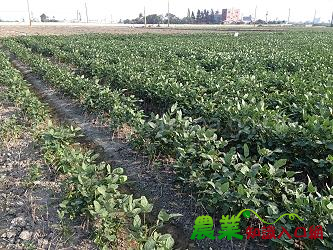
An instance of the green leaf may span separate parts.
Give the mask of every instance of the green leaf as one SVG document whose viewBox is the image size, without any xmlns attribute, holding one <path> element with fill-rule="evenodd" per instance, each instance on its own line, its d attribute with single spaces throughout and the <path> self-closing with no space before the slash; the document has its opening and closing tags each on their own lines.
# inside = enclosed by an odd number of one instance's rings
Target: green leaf
<svg viewBox="0 0 333 250">
<path fill-rule="evenodd" d="M 148 124 L 151 128 L 155 129 L 157 127 L 155 123 L 151 122 L 148 122 Z"/>
<path fill-rule="evenodd" d="M 104 235 L 110 242 L 111 240 L 111 242 L 116 240 L 117 239 L 116 235 L 110 234 L 106 234 Z M 108 249 L 107 247 L 106 249 Z"/>
<path fill-rule="evenodd" d="M 101 206 L 99 202 L 96 200 L 93 202 L 95 209 L 95 211 L 98 212 L 101 210 Z"/>
<path fill-rule="evenodd" d="M 84 182 L 81 175 L 79 173 L 78 178 L 79 183 L 83 185 Z"/>
<path fill-rule="evenodd" d="M 215 185 L 216 185 L 217 191 L 218 193 L 222 195 L 223 194 L 229 190 L 229 182 L 227 182 L 221 185 L 218 181 Z"/>
<path fill-rule="evenodd" d="M 285 165 L 286 165 L 287 161 L 287 159 L 281 159 L 279 160 L 274 163 L 274 167 L 276 168 L 280 168 Z"/>
<path fill-rule="evenodd" d="M 161 235 L 159 238 L 159 242 L 160 241 L 164 242 L 165 249 L 172 249 L 172 248 L 174 245 L 174 240 L 170 234 L 163 234 L 165 235 Z"/>
<path fill-rule="evenodd" d="M 269 169 L 269 174 L 273 176 L 274 174 L 275 176 L 276 171 L 275 164 L 273 167 L 272 165 L 268 163 Z"/>
<path fill-rule="evenodd" d="M 333 203 L 331 201 L 327 206 L 328 209 L 333 210 Z"/>
<path fill-rule="evenodd" d="M 164 209 L 160 210 L 160 211 L 158 215 L 158 219 L 164 222 L 165 222 L 169 220 L 169 214 L 165 211 L 167 210 Z"/>
<path fill-rule="evenodd" d="M 233 148 L 225 155 L 224 160 L 225 164 L 228 166 L 230 166 L 232 161 L 232 159 L 235 153 L 234 148 Z"/>
<path fill-rule="evenodd" d="M 244 165 L 240 170 L 240 171 L 243 175 L 247 175 L 245 174 L 247 173 L 251 170 L 247 167 L 249 166 Z"/>
<path fill-rule="evenodd" d="M 153 206 L 151 203 L 150 205 L 146 197 L 144 196 L 143 195 L 140 199 L 140 203 L 143 211 L 144 213 L 148 213 L 152 211 L 153 207 Z"/>
<path fill-rule="evenodd" d="M 170 236 L 167 240 L 165 245 L 167 249 L 172 249 L 174 245 L 174 239 Z"/>
<path fill-rule="evenodd" d="M 128 178 L 126 175 L 123 175 L 119 177 L 119 182 L 122 184 L 126 182 Z"/>
<path fill-rule="evenodd" d="M 239 184 L 237 188 L 237 192 L 242 195 L 246 194 L 245 193 L 245 190 L 242 184 Z"/>
<path fill-rule="evenodd" d="M 244 154 L 245 158 L 248 158 L 249 156 L 249 149 L 247 144 L 244 144 L 243 150 L 244 148 Z"/>
<path fill-rule="evenodd" d="M 142 211 L 142 209 L 140 208 L 136 208 L 132 210 L 132 214 L 135 216 L 141 213 Z"/>
<path fill-rule="evenodd" d="M 142 207 L 146 207 L 150 204 L 149 203 L 146 197 L 145 196 L 141 196 L 141 205 Z"/>
<path fill-rule="evenodd" d="M 106 195 L 106 188 L 103 184 L 103 186 L 99 186 L 97 189 L 98 192 L 104 196 Z"/>
<path fill-rule="evenodd" d="M 214 182 L 210 181 L 207 181 L 207 184 L 211 185 L 214 189 L 215 187 L 215 186 Z"/>
<path fill-rule="evenodd" d="M 271 207 L 267 207 L 267 211 L 270 216 L 273 214 L 273 211 Z"/>
<path fill-rule="evenodd" d="M 269 207 L 271 210 L 271 214 L 270 215 L 274 214 L 278 214 L 279 213 L 279 209 L 278 208 L 274 203 L 270 203 L 269 206 Z"/>
<path fill-rule="evenodd" d="M 209 129 L 209 131 L 208 129 L 205 133 L 206 138 L 207 136 L 207 139 L 209 139 L 213 138 L 215 134 L 214 130 Z"/>
<path fill-rule="evenodd" d="M 292 177 L 297 174 L 302 172 L 287 171 L 286 173 L 288 177 Z"/>
<path fill-rule="evenodd" d="M 134 228 L 139 228 L 141 225 L 141 219 L 139 215 L 137 215 L 134 217 L 133 224 Z"/>
<path fill-rule="evenodd" d="M 124 172 L 123 168 L 117 168 L 112 171 L 113 174 L 122 175 Z"/>
<path fill-rule="evenodd" d="M 173 214 L 168 214 L 165 209 L 161 209 L 158 215 L 158 219 L 164 222 L 168 222 L 170 219 L 178 217 L 181 217 L 182 215 L 177 213 Z"/>
<path fill-rule="evenodd" d="M 176 104 L 172 105 L 171 109 L 171 113 L 175 113 L 174 112 L 177 108 L 177 103 L 174 103 Z"/>
<path fill-rule="evenodd" d="M 151 250 L 155 249 L 156 243 L 152 238 L 149 238 L 147 242 L 146 242 L 144 246 L 144 250 Z"/>
<path fill-rule="evenodd" d="M 313 185 L 311 180 L 309 176 L 308 177 L 308 191 L 311 193 L 313 193 L 317 191 L 317 188 L 314 186 Z"/>
</svg>

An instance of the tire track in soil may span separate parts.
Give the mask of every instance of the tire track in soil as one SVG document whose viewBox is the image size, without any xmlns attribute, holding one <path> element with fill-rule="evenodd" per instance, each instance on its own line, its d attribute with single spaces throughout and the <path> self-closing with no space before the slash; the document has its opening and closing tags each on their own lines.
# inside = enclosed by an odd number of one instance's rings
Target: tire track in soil
<svg viewBox="0 0 333 250">
<path fill-rule="evenodd" d="M 146 157 L 140 155 L 136 152 L 132 150 L 128 144 L 114 139 L 108 130 L 94 125 L 95 116 L 84 113 L 83 108 L 72 100 L 63 95 L 33 74 L 31 69 L 17 59 L 13 54 L 9 54 L 13 66 L 19 70 L 37 94 L 47 103 L 48 103 L 58 117 L 81 128 L 86 140 L 91 143 L 100 150 L 103 160 L 109 163 L 113 166 L 123 168 L 130 184 L 129 188 L 136 196 L 145 195 L 154 206 L 152 214 L 156 218 L 159 211 L 163 208 L 171 213 L 181 213 L 183 216 L 167 224 L 162 232 L 172 234 L 176 243 L 174 248 L 179 249 L 240 249 L 240 244 L 233 244 L 226 240 L 214 240 L 206 239 L 194 242 L 190 240 L 193 229 L 194 221 L 198 216 L 207 214 L 207 212 L 201 205 L 197 204 L 192 195 L 183 191 L 182 188 L 175 186 L 174 182 L 176 178 L 175 174 L 166 168 L 162 169 L 150 168 Z M 219 219 L 212 216 L 215 222 L 215 236 L 219 230 L 217 226 Z"/>
</svg>

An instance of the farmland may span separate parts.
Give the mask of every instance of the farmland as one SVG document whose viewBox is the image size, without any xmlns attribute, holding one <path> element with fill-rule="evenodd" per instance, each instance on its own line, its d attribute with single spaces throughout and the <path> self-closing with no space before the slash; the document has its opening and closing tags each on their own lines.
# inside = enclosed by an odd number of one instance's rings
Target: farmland
<svg viewBox="0 0 333 250">
<path fill-rule="evenodd" d="M 125 138 L 136 151 L 147 155 L 152 165 L 168 165 L 177 177 L 177 181 L 195 195 L 195 199 L 203 204 L 210 214 L 236 214 L 243 209 L 252 209 L 267 220 L 274 221 L 285 213 L 297 213 L 304 221 L 281 220 L 277 223 L 289 229 L 299 226 L 320 225 L 324 227 L 333 222 L 333 31 L 292 31 L 275 33 L 241 33 L 238 38 L 226 33 L 157 35 L 153 34 L 122 35 L 96 34 L 65 36 L 32 36 L 2 39 L 3 49 L 11 52 L 45 82 L 77 103 L 88 112 L 93 114 L 113 132 L 126 131 Z M 303 240 L 300 248 L 333 247 L 332 239 L 324 230 L 324 240 Z M 295 246 L 295 242 L 276 240 L 275 246 L 290 248 Z"/>
</svg>

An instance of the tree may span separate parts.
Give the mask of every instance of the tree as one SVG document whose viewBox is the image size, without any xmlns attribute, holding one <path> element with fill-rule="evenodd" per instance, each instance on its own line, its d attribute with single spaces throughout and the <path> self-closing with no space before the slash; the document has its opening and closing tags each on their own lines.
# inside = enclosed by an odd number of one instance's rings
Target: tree
<svg viewBox="0 0 333 250">
<path fill-rule="evenodd" d="M 148 15 L 146 18 L 148 24 L 158 24 L 162 23 L 163 18 L 164 17 L 156 14 L 151 14 L 153 15 Z"/>
<path fill-rule="evenodd" d="M 208 22 L 209 24 L 209 14 L 208 10 L 204 9 L 202 16 L 203 18 L 203 22 L 207 24 Z"/>
<path fill-rule="evenodd" d="M 222 22 L 222 15 L 221 17 L 220 13 L 219 10 L 215 11 L 215 13 L 214 20 L 215 18 L 214 23 L 219 24 Z"/>
<path fill-rule="evenodd" d="M 46 22 L 48 17 L 43 13 L 40 17 L 41 18 L 41 22 Z"/>
<path fill-rule="evenodd" d="M 211 9 L 211 12 L 209 16 L 209 22 L 210 24 L 214 24 L 215 22 L 215 16 L 214 11 L 215 10 Z"/>
<path fill-rule="evenodd" d="M 196 19 L 197 23 L 201 23 L 202 17 L 201 16 L 201 12 L 198 8 L 197 15 Z"/>
<path fill-rule="evenodd" d="M 175 24 L 181 24 L 182 22 L 182 20 L 180 19 L 175 15 L 171 13 L 169 15 L 170 19 L 170 23 Z M 165 25 L 168 21 L 168 14 L 165 15 L 166 19 L 164 21 Z M 185 18 L 183 19 L 185 23 L 187 22 L 187 18 Z"/>
<path fill-rule="evenodd" d="M 187 16 L 181 19 L 180 19 L 177 17 L 178 20 L 174 20 L 177 21 L 174 23 L 180 23 L 189 24 L 193 23 L 193 21 L 191 17 L 191 12 L 189 8 L 188 9 Z"/>
<path fill-rule="evenodd" d="M 191 19 L 194 21 L 195 20 L 195 16 L 193 11 L 192 10 Z"/>
<path fill-rule="evenodd" d="M 261 24 L 259 25 L 263 24 L 267 24 L 266 23 L 264 20 L 260 19 L 259 19 L 255 21 L 255 24 Z"/>
</svg>

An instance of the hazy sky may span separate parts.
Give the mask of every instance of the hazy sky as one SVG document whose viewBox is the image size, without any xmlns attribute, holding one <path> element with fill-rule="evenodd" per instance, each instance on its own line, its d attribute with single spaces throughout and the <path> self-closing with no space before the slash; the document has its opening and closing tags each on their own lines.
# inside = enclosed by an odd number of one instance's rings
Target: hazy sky
<svg viewBox="0 0 333 250">
<path fill-rule="evenodd" d="M 177 0 L 170 0 L 170 12 L 175 14 L 181 17 L 186 16 L 188 7 L 196 13 L 196 9 L 210 9 L 219 10 L 232 7 L 240 8 L 242 15 L 254 15 L 255 6 L 257 6 L 257 18 L 265 19 L 265 15 L 268 10 L 268 19 L 273 20 L 277 18 L 282 19 L 287 19 L 289 7 L 291 10 L 291 21 L 299 21 L 312 20 L 316 11 L 316 16 L 321 18 L 323 22 L 331 19 L 333 8 L 333 0 L 242 0 Z M 113 21 L 119 21 L 119 19 L 133 18 L 137 17 L 139 13 L 143 11 L 144 6 L 146 6 L 146 13 L 149 14 L 155 13 L 164 15 L 167 11 L 167 0 L 29 0 L 31 11 L 34 17 L 38 17 L 43 13 L 49 16 L 54 16 L 58 19 L 75 19 L 77 9 L 81 12 L 82 18 L 85 19 L 85 14 L 84 3 L 87 2 L 89 19 L 100 20 L 106 18 L 109 22 L 112 14 Z M 25 18 L 27 21 L 27 0 L 0 0 L 0 18 L 13 20 Z"/>
</svg>

